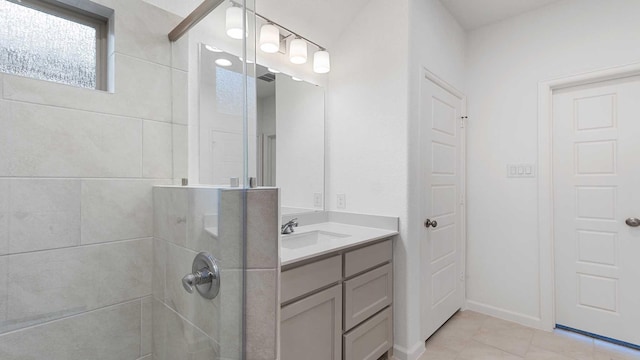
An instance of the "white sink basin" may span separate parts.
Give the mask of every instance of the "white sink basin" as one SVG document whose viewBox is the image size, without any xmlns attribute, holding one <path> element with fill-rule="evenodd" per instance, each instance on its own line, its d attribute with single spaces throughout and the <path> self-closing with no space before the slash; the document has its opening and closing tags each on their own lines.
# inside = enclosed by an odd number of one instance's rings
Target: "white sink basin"
<svg viewBox="0 0 640 360">
<path fill-rule="evenodd" d="M 339 238 L 349 237 L 351 235 L 336 233 L 328 232 L 326 231 L 317 230 L 301 233 L 295 233 L 287 235 L 282 235 L 282 247 L 288 249 L 297 249 L 310 246 L 316 245 L 320 243 Z"/>
</svg>

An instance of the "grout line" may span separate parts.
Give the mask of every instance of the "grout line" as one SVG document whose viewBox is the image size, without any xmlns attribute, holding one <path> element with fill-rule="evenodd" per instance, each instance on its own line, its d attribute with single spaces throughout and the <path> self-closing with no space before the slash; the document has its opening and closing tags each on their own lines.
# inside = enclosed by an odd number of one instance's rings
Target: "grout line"
<svg viewBox="0 0 640 360">
<path fill-rule="evenodd" d="M 84 248 L 98 246 L 104 246 L 116 244 L 120 244 L 128 242 L 142 241 L 154 238 L 150 236 L 148 237 L 140 237 L 136 238 L 124 239 L 117 240 L 104 242 L 88 244 L 84 244 L 69 246 L 60 247 L 48 249 L 33 250 L 14 253 L 4 254 L 0 255 L 0 258 L 6 258 L 14 256 L 45 252 L 49 251 L 68 250 L 76 248 Z"/>
<path fill-rule="evenodd" d="M 144 147 L 145 143 L 144 139 L 145 131 L 144 120 L 140 123 L 141 129 L 141 144 L 140 165 L 140 176 L 144 178 L 144 172 L 145 168 L 144 163 L 145 153 L 145 149 Z"/>
<path fill-rule="evenodd" d="M 140 358 L 143 357 L 142 349 L 142 345 L 144 340 L 143 317 L 144 317 L 143 310 L 143 298 L 140 298 L 140 336 L 139 351 L 139 355 L 138 355 Z"/>
<path fill-rule="evenodd" d="M 114 113 L 104 112 L 71 107 L 67 106 L 63 106 L 46 103 L 32 101 L 11 99 L 4 98 L 3 101 L 11 103 L 22 104 L 26 104 L 51 108 L 61 109 L 80 112 L 93 114 L 112 117 L 116 117 L 124 119 L 135 120 L 141 120 L 150 121 L 168 124 L 172 124 L 172 121 L 166 121 L 154 119 L 125 115 Z"/>
<path fill-rule="evenodd" d="M 139 298 L 130 299 L 107 305 L 97 308 L 71 315 L 62 317 L 57 319 L 50 320 L 40 323 L 31 325 L 0 334 L 0 338 L 5 336 L 38 327 L 48 325 L 54 323 L 68 320 L 74 318 L 83 316 L 100 311 L 101 311 L 136 302 L 136 301 L 140 301 L 141 297 L 137 297 Z M 145 297 L 149 295 L 145 295 Z"/>
<path fill-rule="evenodd" d="M 112 54 L 122 56 L 142 62 L 143 62 L 160 67 L 168 69 L 174 69 L 172 66 L 171 62 L 171 58 L 169 60 L 169 64 L 163 64 L 147 59 L 139 57 L 119 51 L 119 50 L 115 49 Z M 169 57 L 171 57 L 172 57 L 171 50 L 169 52 Z M 117 64 L 116 67 L 117 69 Z"/>
<path fill-rule="evenodd" d="M 183 316 L 183 315 L 172 308 L 166 303 L 162 301 L 162 304 L 165 308 L 172 312 L 180 318 L 180 319 L 199 331 L 203 335 L 207 338 L 214 342 L 219 348 L 221 344 L 217 340 L 212 337 L 199 327 L 194 324 L 189 320 Z M 223 331 L 225 329 L 219 329 L 219 330 Z"/>
<path fill-rule="evenodd" d="M 13 206 L 11 198 L 12 190 L 12 181 L 8 181 L 7 187 L 8 189 L 7 195 L 8 205 L 8 210 L 6 214 L 8 227 L 7 232 L 7 252 L 11 247 L 11 240 L 12 238 L 11 233 L 12 221 L 11 210 Z M 0 256 L 0 259 L 4 260 L 5 267 L 4 272 L 6 294 L 4 307 L 5 311 L 5 319 L 8 318 L 9 310 L 9 286 L 10 282 L 9 262 L 9 258 Z"/>
<path fill-rule="evenodd" d="M 173 179 L 167 178 L 151 178 L 129 177 L 66 177 L 36 176 L 0 176 L 0 180 L 27 180 L 25 181 L 34 180 L 68 180 L 91 181 L 142 181 L 155 182 L 164 181 L 172 183 Z M 159 184 L 162 185 L 167 185 L 165 184 Z"/>
<path fill-rule="evenodd" d="M 173 47 L 170 43 L 169 50 L 170 56 L 169 60 L 169 64 L 171 69 L 170 79 L 170 94 L 171 102 L 170 107 L 171 131 L 171 175 L 174 180 L 176 178 L 175 163 L 176 156 L 175 155 L 175 140 L 174 127 L 173 125 L 175 122 L 174 116 L 175 112 L 175 90 L 173 62 Z M 187 98 L 188 100 L 188 93 Z"/>
</svg>

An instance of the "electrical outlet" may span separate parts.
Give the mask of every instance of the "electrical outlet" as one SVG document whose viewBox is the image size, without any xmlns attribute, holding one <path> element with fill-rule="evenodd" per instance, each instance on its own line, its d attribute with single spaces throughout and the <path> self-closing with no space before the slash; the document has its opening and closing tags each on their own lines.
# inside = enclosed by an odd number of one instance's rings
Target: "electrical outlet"
<svg viewBox="0 0 640 360">
<path fill-rule="evenodd" d="M 344 194 L 337 194 L 337 208 L 340 209 L 346 209 L 346 195 Z"/>
<path fill-rule="evenodd" d="M 322 197 L 322 193 L 314 193 L 314 207 L 317 208 L 322 208 L 323 204 Z"/>
</svg>

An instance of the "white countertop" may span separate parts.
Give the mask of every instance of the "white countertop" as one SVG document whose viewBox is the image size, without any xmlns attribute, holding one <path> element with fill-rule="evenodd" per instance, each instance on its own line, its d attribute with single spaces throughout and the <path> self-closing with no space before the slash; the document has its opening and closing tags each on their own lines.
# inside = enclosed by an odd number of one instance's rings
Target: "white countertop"
<svg viewBox="0 0 640 360">
<path fill-rule="evenodd" d="M 398 231 L 384 229 L 360 226 L 331 222 L 327 222 L 297 227 L 292 235 L 281 235 L 281 265 L 283 266 L 355 246 L 397 235 Z M 349 236 L 322 240 L 310 245 L 292 249 L 286 248 L 282 246 L 282 242 L 286 241 L 287 236 L 303 234 L 314 231 L 321 231 L 331 233 L 345 234 Z M 294 238 L 289 241 L 295 241 Z"/>
</svg>

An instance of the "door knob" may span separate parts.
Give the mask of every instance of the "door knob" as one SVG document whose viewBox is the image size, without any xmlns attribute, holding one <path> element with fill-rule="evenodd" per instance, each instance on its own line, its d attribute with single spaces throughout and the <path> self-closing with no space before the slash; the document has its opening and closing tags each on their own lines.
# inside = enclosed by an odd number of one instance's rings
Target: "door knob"
<svg viewBox="0 0 640 360">
<path fill-rule="evenodd" d="M 431 227 L 436 228 L 438 224 L 437 221 L 433 220 L 427 219 L 424 224 L 426 228 L 427 228 Z"/>
<path fill-rule="evenodd" d="M 640 226 L 640 219 L 636 218 L 627 218 L 625 222 L 628 226 L 632 227 L 636 227 Z"/>
<path fill-rule="evenodd" d="M 213 299 L 218 295 L 220 286 L 220 272 L 216 261 L 210 253 L 202 252 L 197 254 L 192 265 L 192 273 L 185 275 L 182 279 L 182 284 L 185 290 L 190 293 L 193 293 L 195 287 L 199 294 L 205 298 L 209 299 Z"/>
</svg>

